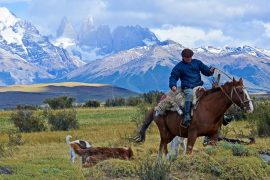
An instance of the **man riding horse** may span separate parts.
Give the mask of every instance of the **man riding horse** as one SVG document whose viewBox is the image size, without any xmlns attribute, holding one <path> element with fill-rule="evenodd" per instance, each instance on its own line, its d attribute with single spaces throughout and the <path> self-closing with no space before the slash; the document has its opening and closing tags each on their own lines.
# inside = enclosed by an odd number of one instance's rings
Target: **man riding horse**
<svg viewBox="0 0 270 180">
<path fill-rule="evenodd" d="M 191 113 L 193 97 L 193 89 L 198 86 L 202 86 L 203 85 L 203 81 L 201 79 L 201 73 L 206 76 L 211 76 L 214 74 L 215 68 L 213 67 L 209 67 L 207 66 L 199 60 L 195 59 L 192 59 L 193 54 L 194 54 L 192 50 L 188 49 L 184 49 L 181 54 L 182 56 L 182 61 L 177 64 L 172 70 L 171 75 L 169 79 L 169 86 L 173 92 L 176 92 L 177 88 L 177 82 L 180 78 L 181 82 L 181 89 L 183 90 L 185 97 L 184 112 L 184 116 L 183 120 L 181 124 L 182 127 L 187 128 L 189 125 L 191 121 Z M 231 118 L 224 116 L 224 122 L 228 123 L 229 122 L 231 121 Z"/>
<path fill-rule="evenodd" d="M 196 104 L 196 108 L 193 110 L 192 123 L 190 115 L 191 109 L 191 104 L 190 102 L 193 96 L 189 91 L 195 87 L 203 84 L 200 73 L 202 72 L 204 75 L 209 76 L 213 75 L 215 68 L 209 68 L 200 61 L 192 58 L 193 52 L 190 50 L 183 50 L 182 53 L 183 61 L 177 64 L 171 73 L 170 84 L 171 90 L 176 91 L 176 84 L 179 78 L 182 81 L 181 85 L 187 95 L 186 100 L 189 103 L 185 103 L 185 114 L 184 118 L 175 111 L 166 111 L 166 114 L 155 116 L 155 108 L 151 108 L 145 118 L 139 130 L 137 135 L 133 138 L 135 142 L 141 142 L 145 140 L 146 135 L 146 131 L 152 122 L 153 120 L 157 124 L 160 134 L 159 154 L 168 154 L 167 144 L 171 142 L 176 136 L 187 138 L 187 153 L 191 155 L 197 137 L 204 136 L 208 136 L 212 145 L 218 141 L 218 133 L 224 118 L 224 113 L 234 104 L 243 110 L 248 113 L 252 113 L 254 109 L 252 101 L 244 85 L 243 79 L 241 77 L 238 81 L 233 78 L 224 84 L 213 88 L 204 92 L 200 98 L 199 103 Z"/>
</svg>

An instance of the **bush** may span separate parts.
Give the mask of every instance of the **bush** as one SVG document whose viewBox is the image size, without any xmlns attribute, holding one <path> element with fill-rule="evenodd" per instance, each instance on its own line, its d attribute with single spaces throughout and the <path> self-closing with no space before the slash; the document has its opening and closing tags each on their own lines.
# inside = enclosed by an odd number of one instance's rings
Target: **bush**
<svg viewBox="0 0 270 180">
<path fill-rule="evenodd" d="M 231 146 L 231 149 L 234 156 L 248 156 L 250 155 L 249 150 L 243 145 L 239 144 L 235 144 Z"/>
<path fill-rule="evenodd" d="M 18 110 L 23 110 L 21 109 L 26 110 L 35 110 L 39 109 L 35 106 L 31 105 L 17 105 L 16 108 Z"/>
<path fill-rule="evenodd" d="M 145 103 L 152 104 L 156 104 L 160 99 L 164 93 L 159 91 L 150 91 L 147 93 L 145 93 L 140 96 L 143 98 L 143 99 Z"/>
<path fill-rule="evenodd" d="M 51 125 L 51 129 L 54 130 L 64 130 L 77 129 L 79 126 L 77 117 L 77 113 L 75 109 L 66 109 L 64 110 L 60 110 L 54 111 L 48 110 L 50 111 L 45 111 L 45 113 L 44 113 L 48 119 L 48 123 Z"/>
<path fill-rule="evenodd" d="M 155 161 L 148 159 L 147 159 L 143 161 L 142 160 L 137 169 L 137 174 L 141 180 L 163 180 L 170 179 L 169 177 L 170 173 L 170 169 L 171 165 L 168 161 L 161 159 Z"/>
<path fill-rule="evenodd" d="M 46 128 L 45 123 L 42 117 L 37 113 L 33 113 L 36 111 L 28 110 L 16 110 L 15 112 L 11 113 L 10 118 L 10 120 L 14 123 L 15 127 L 19 129 L 20 132 L 29 132 L 44 131 Z"/>
<path fill-rule="evenodd" d="M 90 100 L 86 102 L 84 106 L 85 107 L 100 107 L 100 102 L 91 100 Z"/>
<path fill-rule="evenodd" d="M 230 107 L 226 113 L 228 115 L 233 116 L 233 119 L 237 121 L 238 120 L 242 120 L 247 119 L 247 115 L 242 109 L 241 110 L 238 106 L 234 105 Z"/>
<path fill-rule="evenodd" d="M 22 145 L 24 143 L 22 139 L 22 135 L 16 131 L 11 130 L 11 131 L 8 132 L 8 136 L 9 140 L 8 142 L 8 146 L 13 146 Z"/>
<path fill-rule="evenodd" d="M 124 98 L 114 98 L 110 99 L 110 98 L 106 100 L 105 105 L 107 107 L 121 106 L 125 106 L 126 105 L 125 100 Z"/>
<path fill-rule="evenodd" d="M 0 158 L 2 158 L 6 156 L 7 151 L 7 147 L 4 145 L 6 144 L 0 143 Z"/>
<path fill-rule="evenodd" d="M 49 104 L 50 108 L 55 109 L 71 108 L 73 103 L 73 101 L 74 103 L 76 99 L 72 97 L 62 96 L 60 97 L 55 98 L 49 99 L 51 98 L 44 100 L 45 105 L 46 104 Z"/>
<path fill-rule="evenodd" d="M 255 104 L 256 109 L 255 110 L 253 114 L 249 115 L 249 119 L 254 121 L 256 122 L 257 130 L 258 135 L 262 137 L 266 136 L 270 136 L 270 110 L 269 112 L 270 106 L 270 101 L 268 100 L 269 101 L 263 100 L 265 101 L 260 101 Z"/>
<path fill-rule="evenodd" d="M 130 97 L 126 99 L 126 105 L 129 106 L 136 106 L 142 103 L 143 101 L 144 100 L 140 97 L 136 96 L 137 97 Z"/>
<path fill-rule="evenodd" d="M 137 128 L 139 128 L 143 123 L 144 119 L 148 112 L 148 108 L 147 104 L 143 103 L 139 104 L 136 107 L 136 113 L 131 117 L 131 121 L 135 123 Z"/>
<path fill-rule="evenodd" d="M 106 160 L 99 163 L 94 167 L 99 170 L 100 170 L 105 173 L 106 176 L 112 178 L 117 178 L 130 177 L 134 177 L 135 175 L 135 168 L 133 164 L 129 161 L 126 161 L 115 159 L 111 160 Z"/>
</svg>

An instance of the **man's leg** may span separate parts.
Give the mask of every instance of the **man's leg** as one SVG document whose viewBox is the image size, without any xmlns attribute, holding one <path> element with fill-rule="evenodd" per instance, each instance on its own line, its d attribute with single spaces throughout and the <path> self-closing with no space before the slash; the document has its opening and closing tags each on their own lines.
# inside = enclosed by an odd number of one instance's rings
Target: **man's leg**
<svg viewBox="0 0 270 180">
<path fill-rule="evenodd" d="M 232 115 L 224 115 L 223 122 L 224 127 L 225 126 L 229 124 L 234 118 L 234 116 Z"/>
<path fill-rule="evenodd" d="M 185 103 L 184 112 L 184 116 L 181 126 L 185 128 L 187 128 L 189 125 L 191 121 L 191 112 L 193 97 L 193 90 L 191 89 L 186 89 L 184 90 L 185 98 Z"/>
</svg>

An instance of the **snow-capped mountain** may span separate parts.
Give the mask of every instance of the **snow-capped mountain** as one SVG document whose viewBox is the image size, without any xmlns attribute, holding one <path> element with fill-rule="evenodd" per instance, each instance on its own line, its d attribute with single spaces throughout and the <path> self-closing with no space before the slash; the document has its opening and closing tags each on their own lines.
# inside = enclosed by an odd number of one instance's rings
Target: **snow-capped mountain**
<svg viewBox="0 0 270 180">
<path fill-rule="evenodd" d="M 87 82 L 108 83 L 129 89 L 139 92 L 145 92 L 151 90 L 168 90 L 168 81 L 170 74 L 172 68 L 178 63 L 181 58 L 181 51 L 185 48 L 181 45 L 172 41 L 165 41 L 162 45 L 146 46 L 123 51 L 105 58 L 91 62 L 84 66 L 77 69 L 65 76 L 62 80 Z M 253 48 L 248 46 L 233 48 L 226 47 L 222 48 L 218 48 L 208 46 L 193 49 L 195 53 L 194 57 L 203 61 L 207 65 L 216 67 L 237 78 L 243 77 L 245 81 L 245 85 L 252 91 L 269 91 L 270 87 L 270 67 L 270 56 L 260 49 Z M 205 84 L 209 86 L 212 80 L 204 77 Z"/>
<path fill-rule="evenodd" d="M 13 14 L 6 8 L 0 6 L 0 43 L 1 55 L 7 59 L 17 59 L 24 60 L 24 64 L 27 64 L 28 68 L 34 67 L 33 72 L 37 71 L 39 69 L 41 74 L 43 73 L 42 77 L 47 75 L 46 79 L 59 77 L 76 68 L 84 64 L 84 63 L 77 58 L 71 57 L 65 49 L 58 47 L 53 45 L 46 36 L 42 36 L 39 32 L 31 23 L 18 18 Z M 29 76 L 29 81 L 24 81 L 24 83 L 29 83 L 36 82 Z M 10 76 L 14 78 L 14 82 L 17 82 L 16 78 L 14 74 Z M 2 81 L 6 81 L 5 77 L 0 77 Z M 3 59 L 0 59 L 0 63 L 4 61 Z M 24 70 L 24 67 L 21 67 L 21 70 Z M 27 69 L 30 71 L 32 69 Z M 27 74 L 29 72 L 24 72 Z"/>
<path fill-rule="evenodd" d="M 126 50 L 137 47 L 142 47 L 140 46 L 159 44 L 160 42 L 156 36 L 148 28 L 144 28 L 140 26 L 118 26 L 112 30 L 109 26 L 105 25 L 101 25 L 97 26 L 94 25 L 93 17 L 88 17 L 82 25 L 81 29 L 75 32 L 74 28 L 69 21 L 65 17 L 62 21 L 57 32 L 57 39 L 55 39 L 55 45 L 64 47 L 72 54 L 77 57 L 86 62 L 97 59 L 116 53 L 120 51 Z"/>
<path fill-rule="evenodd" d="M 28 84 L 36 82 L 42 82 L 54 78 L 54 76 L 50 74 L 41 68 L 40 68 L 29 63 L 28 62 L 17 55 L 12 54 L 6 50 L 0 49 L 0 86 L 10 85 L 17 84 Z"/>
</svg>

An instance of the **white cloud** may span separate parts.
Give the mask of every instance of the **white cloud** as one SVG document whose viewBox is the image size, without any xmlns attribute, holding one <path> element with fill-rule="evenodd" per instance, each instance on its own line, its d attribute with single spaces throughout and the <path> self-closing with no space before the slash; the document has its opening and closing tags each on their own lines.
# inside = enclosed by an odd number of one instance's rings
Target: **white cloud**
<svg viewBox="0 0 270 180">
<path fill-rule="evenodd" d="M 177 26 L 175 27 L 167 27 L 160 29 L 151 29 L 160 39 L 161 40 L 165 40 L 170 39 L 182 44 L 185 46 L 190 47 L 195 47 L 207 44 L 208 45 L 210 45 L 214 43 L 217 44 L 227 44 L 227 42 L 232 40 L 232 38 L 228 36 L 224 35 L 222 31 L 218 29 L 214 29 L 207 31 L 205 31 L 199 28 L 190 27 L 186 26 Z"/>
<path fill-rule="evenodd" d="M 270 34 L 269 30 L 270 18 L 269 13 L 270 5 L 269 0 L 258 0 L 254 1 L 250 0 L 191 0 L 187 1 L 179 0 L 160 0 L 156 1 L 150 0 L 58 0 L 0 0 L 0 3 L 8 4 L 8 7 L 14 7 L 14 13 L 23 19 L 30 21 L 40 30 L 42 34 L 55 34 L 61 20 L 65 15 L 75 27 L 75 29 L 80 29 L 81 23 L 89 16 L 93 16 L 95 25 L 105 24 L 114 27 L 120 25 L 139 25 L 153 29 L 161 39 L 165 39 L 169 38 L 179 42 L 187 46 L 211 45 L 215 46 L 232 45 L 236 46 L 244 43 L 250 43 L 247 45 L 253 45 L 270 48 L 269 42 Z M 169 24 L 173 27 L 161 27 L 165 24 Z"/>
<path fill-rule="evenodd" d="M 265 35 L 270 38 L 270 23 L 267 23 L 263 24 L 265 28 Z"/>
</svg>

